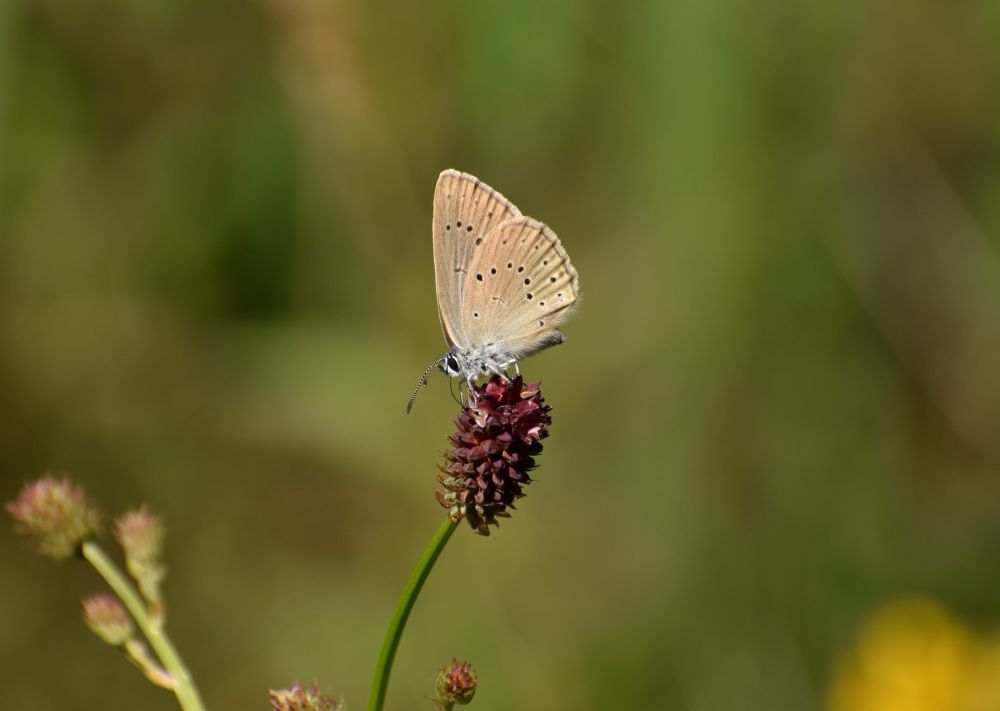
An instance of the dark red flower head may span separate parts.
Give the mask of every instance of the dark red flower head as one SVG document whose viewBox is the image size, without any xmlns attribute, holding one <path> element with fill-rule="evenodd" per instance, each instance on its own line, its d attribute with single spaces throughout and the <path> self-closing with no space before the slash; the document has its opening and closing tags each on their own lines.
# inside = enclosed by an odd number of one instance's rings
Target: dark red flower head
<svg viewBox="0 0 1000 711">
<path fill-rule="evenodd" d="M 465 517 L 477 533 L 489 535 L 488 525 L 498 525 L 497 517 L 509 517 L 508 508 L 514 508 L 513 502 L 524 495 L 521 489 L 531 481 L 528 472 L 535 468 L 535 458 L 542 450 L 541 440 L 547 436 L 551 418 L 540 392 L 539 383 L 525 385 L 519 374 L 511 381 L 496 375 L 482 386 L 472 386 L 468 401 L 456 421 L 457 430 L 450 438 L 452 448 L 444 454 L 448 463 L 442 466 L 438 479 L 445 489 L 437 493 L 438 501 L 449 510 L 453 521 Z"/>
</svg>

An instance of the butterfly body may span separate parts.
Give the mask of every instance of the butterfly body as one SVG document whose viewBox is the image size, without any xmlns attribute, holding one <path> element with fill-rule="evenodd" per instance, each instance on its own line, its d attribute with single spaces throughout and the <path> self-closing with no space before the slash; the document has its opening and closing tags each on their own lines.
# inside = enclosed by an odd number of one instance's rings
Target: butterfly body
<svg viewBox="0 0 1000 711">
<path fill-rule="evenodd" d="M 517 351 L 498 343 L 487 343 L 466 348 L 455 346 L 442 358 L 440 365 L 443 372 L 451 377 L 462 376 L 471 381 L 483 376 L 487 377 L 502 373 L 523 358 L 545 348 L 563 342 L 565 338 L 561 331 L 553 330 L 543 342 L 531 344 L 530 350 Z"/>
<path fill-rule="evenodd" d="M 450 351 L 434 362 L 449 376 L 462 377 L 471 385 L 477 378 L 501 374 L 523 358 L 566 340 L 559 327 L 573 311 L 579 296 L 579 279 L 556 234 L 546 225 L 525 215 L 500 193 L 468 173 L 448 169 L 439 175 L 434 196 L 433 239 L 436 290 L 439 319 Z"/>
</svg>

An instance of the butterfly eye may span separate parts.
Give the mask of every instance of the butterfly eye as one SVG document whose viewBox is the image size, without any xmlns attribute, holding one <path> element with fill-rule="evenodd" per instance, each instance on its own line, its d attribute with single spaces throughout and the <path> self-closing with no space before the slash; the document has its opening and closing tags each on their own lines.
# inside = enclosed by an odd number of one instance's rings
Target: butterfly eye
<svg viewBox="0 0 1000 711">
<path fill-rule="evenodd" d="M 530 285 L 531 281 L 531 279 L 529 278 L 525 278 L 524 280 L 524 284 L 526 285 Z"/>
<path fill-rule="evenodd" d="M 477 273 L 476 275 L 476 279 L 481 282 L 482 280 L 483 282 L 483 277 L 482 273 Z"/>
<path fill-rule="evenodd" d="M 460 370 L 459 364 L 456 357 L 453 355 L 449 354 L 445 359 L 441 366 L 442 369 L 447 375 L 452 376 L 459 374 Z"/>
<path fill-rule="evenodd" d="M 497 273 L 497 270 L 494 266 L 492 269 L 491 267 L 490 273 L 494 275 Z"/>
<path fill-rule="evenodd" d="M 527 292 L 526 298 L 529 300 L 533 299 L 533 294 L 529 292 L 528 294 Z"/>
<path fill-rule="evenodd" d="M 517 272 L 520 273 L 524 271 L 524 266 L 522 265 L 517 268 Z"/>
</svg>

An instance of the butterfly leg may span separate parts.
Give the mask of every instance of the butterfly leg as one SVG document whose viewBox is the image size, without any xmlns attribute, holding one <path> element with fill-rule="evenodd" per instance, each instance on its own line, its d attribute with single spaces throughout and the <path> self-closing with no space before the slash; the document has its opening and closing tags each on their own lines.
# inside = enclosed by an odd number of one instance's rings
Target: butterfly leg
<svg viewBox="0 0 1000 711">
<path fill-rule="evenodd" d="M 493 374 L 498 376 L 503 379 L 504 383 L 510 383 L 510 378 L 506 374 L 502 368 L 496 365 L 491 363 L 487 363 L 486 366 Z"/>
</svg>

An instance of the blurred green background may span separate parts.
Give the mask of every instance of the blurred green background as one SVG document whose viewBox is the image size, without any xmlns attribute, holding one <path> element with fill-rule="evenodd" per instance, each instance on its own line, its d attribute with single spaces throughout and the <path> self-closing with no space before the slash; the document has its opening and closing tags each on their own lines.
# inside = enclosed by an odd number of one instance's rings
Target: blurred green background
<svg viewBox="0 0 1000 711">
<path fill-rule="evenodd" d="M 542 380 L 555 420 L 528 497 L 491 540 L 459 529 L 419 601 L 395 667 L 388 709 L 429 708 L 435 670 L 455 656 L 473 661 L 482 679 L 475 709 L 816 709 L 826 707 L 839 663 L 874 610 L 903 594 L 928 596 L 985 639 L 1000 621 L 1000 3 L 891 0 L 882 3 L 556 0 L 552 2 L 297 0 L 137 3 L 90 0 L 8 0 L 0 5 L 0 491 L 4 501 L 44 471 L 73 475 L 112 516 L 145 501 L 167 520 L 169 627 L 212 709 L 267 708 L 266 689 L 314 678 L 363 709 L 378 647 L 402 584 L 444 513 L 433 498 L 434 475 L 457 409 L 440 374 L 406 417 L 402 409 L 419 372 L 444 349 L 435 311 L 430 225 L 435 176 L 449 166 L 472 172 L 558 232 L 580 273 L 585 298 L 561 345 L 522 363 L 526 377 Z M 0 683 L 8 709 L 176 708 L 80 623 L 78 598 L 102 588 L 85 564 L 42 561 L 5 524 L 0 532 Z"/>
</svg>

